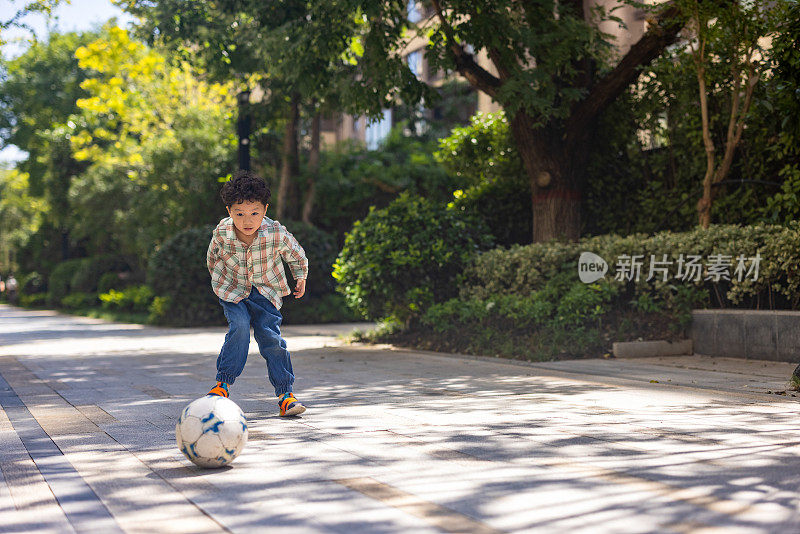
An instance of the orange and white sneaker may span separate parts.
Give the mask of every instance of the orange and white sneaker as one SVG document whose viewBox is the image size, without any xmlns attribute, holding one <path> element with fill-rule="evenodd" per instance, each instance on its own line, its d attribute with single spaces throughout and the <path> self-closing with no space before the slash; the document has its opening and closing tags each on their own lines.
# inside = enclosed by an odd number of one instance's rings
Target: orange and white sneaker
<svg viewBox="0 0 800 534">
<path fill-rule="evenodd" d="M 279 397 L 278 402 L 280 410 L 280 416 L 292 416 L 301 414 L 306 410 L 305 406 L 296 399 L 290 391 Z"/>
<path fill-rule="evenodd" d="M 228 384 L 224 382 L 217 382 L 217 384 L 211 389 L 207 395 L 221 396 L 222 397 L 229 398 Z"/>
</svg>

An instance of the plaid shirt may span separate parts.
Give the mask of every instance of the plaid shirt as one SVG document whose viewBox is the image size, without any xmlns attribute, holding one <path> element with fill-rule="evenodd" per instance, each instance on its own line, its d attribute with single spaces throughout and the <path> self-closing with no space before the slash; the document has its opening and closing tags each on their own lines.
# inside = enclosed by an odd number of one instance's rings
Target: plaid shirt
<svg viewBox="0 0 800 534">
<path fill-rule="evenodd" d="M 291 233 L 280 223 L 265 217 L 253 242 L 249 247 L 239 240 L 236 235 L 232 218 L 228 217 L 221 220 L 213 232 L 207 254 L 207 261 L 213 291 L 222 300 L 237 303 L 249 295 L 253 286 L 279 309 L 282 303 L 282 297 L 291 293 L 281 258 L 286 261 L 295 280 L 306 279 L 308 272 L 308 261 L 304 251 Z"/>
</svg>

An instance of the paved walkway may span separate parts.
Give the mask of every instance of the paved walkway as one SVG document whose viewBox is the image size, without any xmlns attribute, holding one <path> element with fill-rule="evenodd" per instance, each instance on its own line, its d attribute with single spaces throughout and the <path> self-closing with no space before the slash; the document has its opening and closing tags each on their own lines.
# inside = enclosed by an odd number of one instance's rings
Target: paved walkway
<svg viewBox="0 0 800 534">
<path fill-rule="evenodd" d="M 231 396 L 247 412 L 251 441 L 230 469 L 200 470 L 184 459 L 174 444 L 174 422 L 183 406 L 209 389 L 224 329 L 167 329 L 118 324 L 0 306 L 0 532 L 263 532 L 268 531 L 374 533 L 413 532 L 800 532 L 800 429 L 797 398 L 780 394 L 794 365 L 697 357 L 641 360 L 588 360 L 525 365 L 494 359 L 459 357 L 379 347 L 341 345 L 333 327 L 285 327 L 297 375 L 296 392 L 310 409 L 302 418 L 280 419 L 255 349 Z"/>
</svg>

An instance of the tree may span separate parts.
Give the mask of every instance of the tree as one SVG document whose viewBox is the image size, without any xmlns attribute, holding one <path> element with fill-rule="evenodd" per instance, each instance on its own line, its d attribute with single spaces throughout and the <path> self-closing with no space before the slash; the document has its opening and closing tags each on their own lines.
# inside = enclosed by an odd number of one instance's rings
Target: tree
<svg viewBox="0 0 800 534">
<path fill-rule="evenodd" d="M 103 252 L 113 247 L 145 261 L 154 247 L 178 230 L 215 222 L 222 210 L 215 193 L 233 163 L 235 142 L 231 125 L 234 93 L 232 84 L 207 83 L 200 79 L 202 74 L 184 63 L 173 63 L 168 57 L 134 40 L 122 28 L 108 27 L 102 37 L 74 51 L 82 67 L 90 74 L 81 85 L 88 95 L 78 101 L 79 110 L 63 127 L 51 129 L 54 137 L 68 140 L 75 159 L 88 166 L 73 182 L 69 195 L 75 214 L 73 227 L 76 234 L 90 241 L 93 251 Z M 97 231 L 103 228 L 115 228 L 114 232 Z"/>
<path fill-rule="evenodd" d="M 317 166 L 320 128 L 313 126 L 320 114 L 333 108 L 345 100 L 338 97 L 348 91 L 349 72 L 353 70 L 349 36 L 353 34 L 356 23 L 347 4 L 330 2 L 320 6 L 301 0 L 264 3 L 258 0 L 242 0 L 235 2 L 219 2 L 203 0 L 188 3 L 181 0 L 125 0 L 119 3 L 122 8 L 140 18 L 139 33 L 151 42 L 161 42 L 183 54 L 194 63 L 200 65 L 217 80 L 247 80 L 259 84 L 265 98 L 259 106 L 264 120 L 263 108 L 274 114 L 278 107 L 285 118 L 280 177 L 277 192 L 278 217 L 298 218 L 301 214 L 296 179 L 298 172 L 298 135 L 304 110 L 312 119 L 310 166 Z M 308 181 L 302 216 L 308 219 L 313 208 L 314 190 L 314 172 L 307 173 Z"/>
<path fill-rule="evenodd" d="M 413 101 L 422 92 L 413 81 L 406 83 L 408 67 L 402 64 L 403 50 L 411 32 L 427 37 L 427 59 L 432 66 L 458 71 L 476 88 L 489 95 L 503 107 L 509 117 L 513 138 L 531 184 L 534 241 L 542 241 L 555 238 L 577 238 L 581 229 L 580 206 L 585 184 L 583 170 L 594 139 L 595 124 L 601 112 L 636 80 L 641 69 L 673 42 L 686 19 L 671 3 L 661 7 L 649 18 L 650 28 L 622 57 L 616 59 L 609 37 L 598 30 L 595 22 L 612 16 L 597 10 L 585 14 L 583 1 L 445 0 L 432 0 L 433 17 L 415 28 L 407 23 L 406 2 L 353 2 L 353 11 L 363 13 L 366 28 L 363 32 L 364 55 L 359 58 L 363 82 L 354 86 L 353 91 L 373 95 L 371 111 L 383 105 L 383 100 L 402 90 L 405 98 Z M 480 66 L 477 56 L 486 53 L 497 74 Z"/>
<path fill-rule="evenodd" d="M 10 18 L 0 18 L 0 46 L 5 43 L 4 36 L 4 31 L 13 28 L 20 28 L 33 33 L 32 28 L 24 22 L 24 18 L 30 14 L 41 13 L 48 17 L 52 14 L 52 10 L 63 0 L 35 0 L 24 2 L 14 13 Z M 11 0 L 12 4 L 15 1 Z"/>
<path fill-rule="evenodd" d="M 699 93 L 702 135 L 706 159 L 706 168 L 703 180 L 703 194 L 697 205 L 699 224 L 704 228 L 708 228 L 711 222 L 711 209 L 716 193 L 715 187 L 729 175 L 736 149 L 739 144 L 746 125 L 755 87 L 769 66 L 768 53 L 760 41 L 774 32 L 777 25 L 772 15 L 778 2 L 749 1 L 745 3 L 735 0 L 718 5 L 710 2 L 702 3 L 697 0 L 681 1 L 680 6 L 690 17 L 690 27 L 689 48 L 695 67 Z M 727 90 L 727 131 L 722 147 L 722 156 L 720 159 L 712 135 L 712 117 L 709 112 L 709 97 L 718 92 L 708 86 L 708 72 L 710 68 L 723 69 L 729 73 L 725 89 Z"/>
<path fill-rule="evenodd" d="M 50 34 L 47 41 L 35 41 L 20 57 L 0 63 L 3 76 L 0 85 L 0 141 L 3 146 L 13 144 L 27 153 L 27 158 L 16 165 L 19 170 L 29 176 L 28 185 L 31 195 L 45 200 L 48 207 L 45 227 L 57 229 L 61 236 L 61 258 L 69 257 L 70 239 L 67 219 L 70 212 L 67 193 L 73 177 L 87 167 L 72 158 L 68 138 L 52 138 L 47 132 L 55 125 L 66 123 L 71 115 L 79 111 L 76 102 L 87 94 L 80 86 L 87 75 L 74 56 L 74 50 L 98 37 L 94 32 L 81 33 Z"/>
<path fill-rule="evenodd" d="M 797 45 L 800 35 L 800 3 L 785 3 L 779 17 L 781 21 L 778 34 L 773 40 L 770 52 L 773 63 L 773 75 L 768 86 L 772 89 L 763 103 L 770 111 L 775 110 L 764 122 L 771 120 L 768 142 L 764 144 L 767 159 L 777 163 L 775 172 L 783 181 L 781 191 L 771 198 L 764 209 L 765 214 L 769 221 L 786 223 L 800 218 L 800 98 L 800 50 Z"/>
<path fill-rule="evenodd" d="M 46 212 L 46 206 L 44 200 L 30 195 L 28 184 L 29 175 L 16 169 L 0 169 L 0 271 L 18 270 L 19 265 L 15 254 L 41 226 Z"/>
</svg>

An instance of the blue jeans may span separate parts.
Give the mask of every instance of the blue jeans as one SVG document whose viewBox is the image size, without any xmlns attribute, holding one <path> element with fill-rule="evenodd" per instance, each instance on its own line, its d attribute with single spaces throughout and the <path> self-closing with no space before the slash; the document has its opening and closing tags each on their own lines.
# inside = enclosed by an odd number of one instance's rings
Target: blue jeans
<svg viewBox="0 0 800 534">
<path fill-rule="evenodd" d="M 229 329 L 217 361 L 217 373 L 216 380 L 232 384 L 242 371 L 248 355 L 251 325 L 261 354 L 266 359 L 269 380 L 278 396 L 291 391 L 294 377 L 289 353 L 286 349 L 286 343 L 280 334 L 281 315 L 278 309 L 254 287 L 249 296 L 238 303 L 233 303 L 219 299 L 229 324 Z"/>
</svg>

